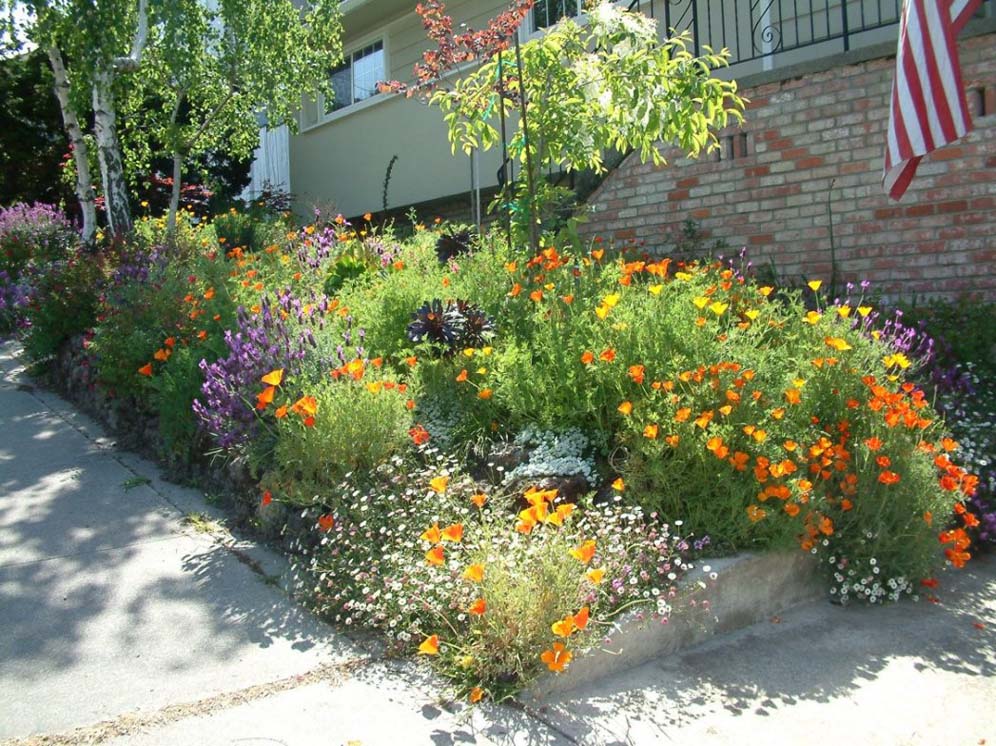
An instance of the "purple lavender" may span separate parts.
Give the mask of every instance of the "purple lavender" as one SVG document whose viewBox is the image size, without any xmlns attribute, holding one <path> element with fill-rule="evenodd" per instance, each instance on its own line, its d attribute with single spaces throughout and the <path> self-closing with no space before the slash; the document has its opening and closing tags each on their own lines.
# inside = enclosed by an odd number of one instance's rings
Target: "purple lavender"
<svg viewBox="0 0 996 746">
<path fill-rule="evenodd" d="M 262 390 L 261 377 L 277 367 L 284 369 L 288 378 L 308 372 L 319 372 L 335 363 L 312 351 L 319 347 L 316 332 L 323 331 L 330 300 L 324 296 L 309 297 L 304 303 L 287 288 L 272 299 L 268 295 L 262 299 L 259 314 L 251 314 L 241 307 L 237 311 L 237 331 L 225 331 L 225 341 L 229 354 L 213 363 L 202 359 L 200 366 L 205 378 L 201 397 L 194 402 L 193 409 L 203 429 L 212 434 L 220 448 L 237 449 L 247 445 L 259 431 L 260 421 L 253 398 Z"/>
</svg>

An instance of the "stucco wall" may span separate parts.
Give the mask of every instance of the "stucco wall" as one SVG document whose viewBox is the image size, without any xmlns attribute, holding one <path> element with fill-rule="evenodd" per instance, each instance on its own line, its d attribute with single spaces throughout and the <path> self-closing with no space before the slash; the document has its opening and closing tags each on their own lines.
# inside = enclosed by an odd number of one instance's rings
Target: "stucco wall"
<svg viewBox="0 0 996 746">
<path fill-rule="evenodd" d="M 305 215 L 312 205 L 330 206 L 348 216 L 381 211 L 385 173 L 392 156 L 397 155 L 388 190 L 388 209 L 469 192 L 473 186 L 471 159 L 462 153 L 452 154 L 440 112 L 415 99 L 381 94 L 330 116 L 326 122 L 308 126 L 307 122 L 316 118 L 314 111 L 304 113 L 302 131 L 290 139 L 291 189 L 296 199 L 296 210 Z M 411 81 L 412 67 L 429 45 L 421 20 L 414 12 L 414 3 L 407 4 L 408 12 L 395 10 L 404 3 L 384 3 L 385 15 L 362 24 L 350 24 L 350 14 L 346 14 L 345 50 L 365 45 L 380 37 L 384 40 L 390 78 Z M 446 5 L 458 30 L 461 24 L 479 29 L 506 5 L 499 0 L 466 0 Z M 477 154 L 477 183 L 484 189 L 496 185 L 500 158 L 497 151 Z"/>
</svg>

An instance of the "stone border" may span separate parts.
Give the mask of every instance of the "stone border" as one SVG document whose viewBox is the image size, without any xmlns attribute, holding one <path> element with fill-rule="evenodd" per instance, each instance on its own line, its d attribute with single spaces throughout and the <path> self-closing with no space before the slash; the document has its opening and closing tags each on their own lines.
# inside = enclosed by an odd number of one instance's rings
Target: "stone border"
<svg viewBox="0 0 996 746">
<path fill-rule="evenodd" d="M 821 597 L 824 592 L 816 576 L 816 563 L 810 555 L 797 550 L 762 554 L 744 554 L 701 563 L 680 582 L 689 591 L 698 581 L 708 581 L 708 587 L 704 594 L 710 605 L 708 614 L 697 614 L 690 608 L 678 608 L 667 625 L 632 612 L 622 618 L 608 636 L 611 642 L 578 656 L 561 675 L 548 674 L 541 677 L 519 695 L 520 702 L 531 704 L 550 696 L 562 694 L 594 680 L 636 667 L 651 660 L 700 643 L 714 636 L 730 632 L 770 618 L 788 608 Z M 712 568 L 703 579 L 704 566 Z M 709 580 L 710 573 L 716 573 L 715 580 Z"/>
</svg>

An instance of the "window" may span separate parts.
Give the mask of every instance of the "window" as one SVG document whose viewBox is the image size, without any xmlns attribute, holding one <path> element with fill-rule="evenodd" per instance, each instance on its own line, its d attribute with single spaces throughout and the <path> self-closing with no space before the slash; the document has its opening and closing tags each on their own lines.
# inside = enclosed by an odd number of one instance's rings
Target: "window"
<svg viewBox="0 0 996 746">
<path fill-rule="evenodd" d="M 581 3 L 577 0 L 538 0 L 533 9 L 533 30 L 537 31 L 552 26 L 564 17 L 575 17 L 579 15 Z"/>
<path fill-rule="evenodd" d="M 385 80 L 385 58 L 382 40 L 346 55 L 346 60 L 332 71 L 331 80 L 335 99 L 326 102 L 325 109 L 326 114 L 337 111 L 371 97 L 377 93 L 377 84 Z"/>
</svg>

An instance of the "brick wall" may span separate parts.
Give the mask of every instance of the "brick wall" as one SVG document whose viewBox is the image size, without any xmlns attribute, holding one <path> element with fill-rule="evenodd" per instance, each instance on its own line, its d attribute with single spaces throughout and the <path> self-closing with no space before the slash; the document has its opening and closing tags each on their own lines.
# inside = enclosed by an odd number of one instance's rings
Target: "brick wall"
<svg viewBox="0 0 996 746">
<path fill-rule="evenodd" d="M 671 233 L 689 217 L 699 222 L 705 236 L 724 239 L 734 250 L 745 245 L 755 263 L 773 261 L 783 277 L 829 278 L 831 264 L 827 201 L 831 196 L 838 271 L 848 280 L 868 279 L 890 296 L 932 295 L 952 297 L 971 291 L 996 301 L 996 33 L 964 40 L 958 45 L 975 128 L 966 138 L 926 157 L 911 187 L 899 203 L 888 200 L 881 188 L 883 148 L 895 58 L 883 58 L 742 90 L 751 101 L 743 128 L 722 133 L 723 152 L 693 161 L 668 154 L 669 165 L 656 167 L 629 156 L 588 201 L 593 210 L 586 235 L 643 242 L 650 251 L 668 244 Z"/>
</svg>

